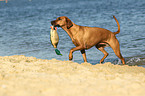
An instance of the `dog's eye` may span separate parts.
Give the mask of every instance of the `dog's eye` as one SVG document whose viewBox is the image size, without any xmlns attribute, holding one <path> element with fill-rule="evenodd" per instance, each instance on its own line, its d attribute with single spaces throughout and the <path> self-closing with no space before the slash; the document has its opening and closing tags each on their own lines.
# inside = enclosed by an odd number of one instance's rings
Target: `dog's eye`
<svg viewBox="0 0 145 96">
<path fill-rule="evenodd" d="M 61 20 L 61 18 L 58 18 L 58 20 Z"/>
</svg>

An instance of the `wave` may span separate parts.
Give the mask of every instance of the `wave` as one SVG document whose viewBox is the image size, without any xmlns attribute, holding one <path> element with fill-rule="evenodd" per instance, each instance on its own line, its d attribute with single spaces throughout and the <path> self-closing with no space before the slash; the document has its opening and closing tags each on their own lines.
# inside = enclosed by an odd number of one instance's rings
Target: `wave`
<svg viewBox="0 0 145 96">
<path fill-rule="evenodd" d="M 127 65 L 134 66 L 136 65 L 139 66 L 145 65 L 145 58 L 143 57 L 126 57 L 125 60 Z M 111 63 L 116 64 L 121 64 L 121 60 L 119 59 L 115 60 Z"/>
</svg>

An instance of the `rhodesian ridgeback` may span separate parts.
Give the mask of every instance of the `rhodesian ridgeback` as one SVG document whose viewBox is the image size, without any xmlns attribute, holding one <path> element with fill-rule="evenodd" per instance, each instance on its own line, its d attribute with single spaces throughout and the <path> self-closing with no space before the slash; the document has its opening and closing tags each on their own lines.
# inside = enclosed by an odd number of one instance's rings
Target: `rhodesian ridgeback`
<svg viewBox="0 0 145 96">
<path fill-rule="evenodd" d="M 79 50 L 81 51 L 84 61 L 85 62 L 87 62 L 86 53 L 85 55 L 85 50 L 90 48 L 94 46 L 99 50 L 102 52 L 103 52 L 104 56 L 100 61 L 100 63 L 104 62 L 104 59 L 109 55 L 105 50 L 104 48 L 110 46 L 113 50 L 117 57 L 118 56 L 121 60 L 124 65 L 125 63 L 125 61 L 120 52 L 120 46 L 118 41 L 115 35 L 119 33 L 120 31 L 120 26 L 118 21 L 115 16 L 113 16 L 115 20 L 117 23 L 118 27 L 118 31 L 116 32 L 112 32 L 106 29 L 97 27 L 93 27 L 81 26 L 77 25 L 71 21 L 68 17 L 64 16 L 60 17 L 59 16 L 56 20 L 52 21 L 51 22 L 52 25 L 56 27 L 60 27 L 64 30 L 65 30 L 72 40 L 73 44 L 77 47 L 71 49 L 69 55 L 69 60 L 72 60 L 73 58 L 73 52 Z"/>
</svg>

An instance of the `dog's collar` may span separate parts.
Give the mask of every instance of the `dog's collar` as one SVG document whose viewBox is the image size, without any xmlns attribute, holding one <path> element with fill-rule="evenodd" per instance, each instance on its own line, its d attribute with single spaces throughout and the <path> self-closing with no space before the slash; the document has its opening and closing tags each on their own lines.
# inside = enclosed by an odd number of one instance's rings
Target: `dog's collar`
<svg viewBox="0 0 145 96">
<path fill-rule="evenodd" d="M 69 29 L 74 25 L 72 24 L 71 26 L 66 29 Z"/>
</svg>

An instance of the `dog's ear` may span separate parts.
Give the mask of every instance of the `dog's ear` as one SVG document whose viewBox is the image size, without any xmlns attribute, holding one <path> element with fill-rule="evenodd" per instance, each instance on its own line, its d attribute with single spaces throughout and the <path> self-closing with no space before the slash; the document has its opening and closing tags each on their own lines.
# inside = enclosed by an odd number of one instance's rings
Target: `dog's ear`
<svg viewBox="0 0 145 96">
<path fill-rule="evenodd" d="M 72 21 L 68 18 L 66 18 L 67 25 L 67 29 L 71 28 L 73 25 Z"/>
</svg>

